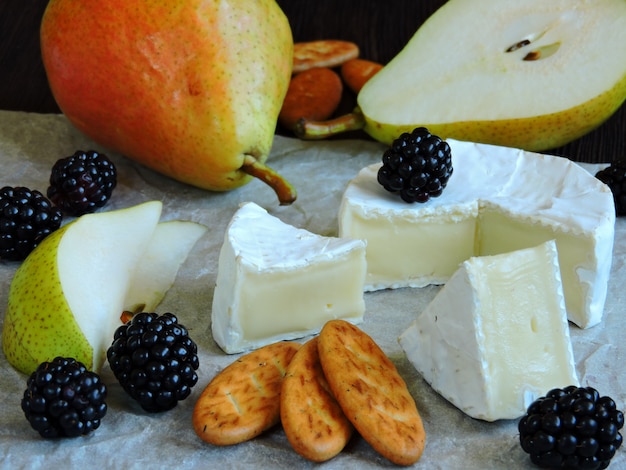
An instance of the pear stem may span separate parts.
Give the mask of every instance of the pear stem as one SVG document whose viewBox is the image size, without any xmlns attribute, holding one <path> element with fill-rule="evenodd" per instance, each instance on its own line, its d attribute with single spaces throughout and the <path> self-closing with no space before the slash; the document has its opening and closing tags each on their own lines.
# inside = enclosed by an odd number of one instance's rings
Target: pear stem
<svg viewBox="0 0 626 470">
<path fill-rule="evenodd" d="M 258 160 L 258 159 L 249 154 L 244 156 L 244 161 L 241 170 L 250 175 L 261 180 L 270 186 L 276 193 L 278 197 L 280 205 L 290 205 L 297 199 L 297 193 L 294 187 L 278 173 Z"/>
<path fill-rule="evenodd" d="M 294 132 L 297 137 L 306 140 L 319 140 L 327 138 L 334 135 L 350 131 L 361 130 L 365 125 L 365 119 L 359 108 L 355 108 L 353 112 L 336 118 L 324 121 L 315 121 L 302 118 L 295 124 Z"/>
</svg>

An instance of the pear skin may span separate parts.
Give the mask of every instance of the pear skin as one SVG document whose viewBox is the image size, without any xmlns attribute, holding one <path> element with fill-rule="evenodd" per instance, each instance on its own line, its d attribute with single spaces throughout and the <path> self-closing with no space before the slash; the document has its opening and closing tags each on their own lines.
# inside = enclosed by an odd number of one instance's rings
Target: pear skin
<svg viewBox="0 0 626 470">
<path fill-rule="evenodd" d="M 65 225 L 45 238 L 18 267 L 10 286 L 2 333 L 2 347 L 9 364 L 25 374 L 31 374 L 41 362 L 53 360 L 56 356 L 72 357 L 86 365 L 89 369 L 98 371 L 104 362 L 106 350 L 112 341 L 115 328 L 120 325 L 124 303 L 135 268 L 154 233 L 161 213 L 162 204 L 158 201 L 150 201 L 130 208 L 84 215 Z"/>
<path fill-rule="evenodd" d="M 8 305 L 5 316 L 2 334 L 2 347 L 8 362 L 18 370 L 26 374 L 32 373 L 40 363 L 55 358 L 50 356 L 49 351 L 63 351 L 63 355 L 74 358 L 85 364 L 92 364 L 92 349 L 75 320 L 58 284 L 51 280 L 59 278 L 56 260 L 57 247 L 68 226 L 68 224 L 47 236 L 17 269 L 10 287 Z"/>
<path fill-rule="evenodd" d="M 599 0 L 595 2 L 582 2 L 575 0 L 531 1 L 499 0 L 449 0 L 425 21 L 398 54 L 364 84 L 357 96 L 357 107 L 353 113 L 327 121 L 302 121 L 294 133 L 303 139 L 321 139 L 345 131 L 363 130 L 375 139 L 389 145 L 403 133 L 422 126 L 441 137 L 539 151 L 560 147 L 583 136 L 598 127 L 619 109 L 626 99 L 626 3 L 622 0 Z"/>
<path fill-rule="evenodd" d="M 566 110 L 532 117 L 521 118 L 468 121 L 461 121 L 446 123 L 427 123 L 403 125 L 376 122 L 374 118 L 364 115 L 364 125 L 363 130 L 375 139 L 388 145 L 404 132 L 410 132 L 416 127 L 426 127 L 431 132 L 442 137 L 525 149 L 529 151 L 541 151 L 559 147 L 575 140 L 594 130 L 609 118 L 621 105 L 626 97 L 626 75 L 614 87 L 582 104 Z"/>
<path fill-rule="evenodd" d="M 580 137 L 598 127 L 620 107 L 626 98 L 626 3 L 621 0 L 601 0 L 591 3 L 568 0 L 541 1 L 487 0 L 478 5 L 470 0 L 451 0 L 430 16 L 399 53 L 361 88 L 357 101 L 365 120 L 364 130 L 377 140 L 389 144 L 403 132 L 422 126 L 442 137 L 541 151 L 561 146 Z"/>
<path fill-rule="evenodd" d="M 293 50 L 293 40 L 288 20 L 274 0 L 237 1 L 163 0 L 106 0 L 99 2 L 77 2 L 73 0 L 51 0 L 46 9 L 41 26 L 42 57 L 52 92 L 61 110 L 78 129 L 98 143 L 179 181 L 208 190 L 225 191 L 245 185 L 264 166 L 271 149 L 278 116 L 291 77 Z M 281 203 L 288 204 L 296 198 L 294 189 L 283 180 L 276 190 Z M 276 174 L 263 180 L 270 183 L 276 180 Z M 246 171 L 251 161 L 256 165 L 252 172 Z"/>
</svg>

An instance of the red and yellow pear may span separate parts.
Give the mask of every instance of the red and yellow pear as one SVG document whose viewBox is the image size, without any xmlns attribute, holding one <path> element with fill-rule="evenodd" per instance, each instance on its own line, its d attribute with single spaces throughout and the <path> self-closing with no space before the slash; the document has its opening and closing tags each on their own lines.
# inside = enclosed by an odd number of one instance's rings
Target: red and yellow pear
<svg viewBox="0 0 626 470">
<path fill-rule="evenodd" d="M 249 182 L 252 176 L 259 177 L 274 188 L 281 203 L 288 204 L 295 199 L 295 192 L 289 183 L 265 164 L 271 149 L 278 116 L 291 76 L 293 49 L 293 40 L 288 20 L 274 0 L 100 0 L 51 0 L 46 9 L 40 29 L 42 57 L 53 96 L 66 117 L 82 132 L 100 144 L 184 183 L 215 191 L 231 190 Z"/>
</svg>

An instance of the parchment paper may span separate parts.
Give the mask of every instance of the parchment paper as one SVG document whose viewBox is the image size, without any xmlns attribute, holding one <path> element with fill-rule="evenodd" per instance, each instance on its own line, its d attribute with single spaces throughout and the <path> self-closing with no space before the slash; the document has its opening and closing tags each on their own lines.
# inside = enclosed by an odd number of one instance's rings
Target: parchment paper
<svg viewBox="0 0 626 470">
<path fill-rule="evenodd" d="M 232 447 L 215 447 L 200 441 L 191 427 L 191 414 L 198 395 L 214 375 L 238 357 L 224 354 L 214 342 L 210 330 L 210 312 L 219 251 L 227 223 L 241 202 L 254 201 L 287 223 L 324 235 L 337 235 L 337 213 L 343 188 L 362 166 L 379 161 L 383 145 L 361 140 L 308 142 L 277 136 L 269 163 L 297 187 L 300 196 L 292 206 L 280 207 L 272 190 L 258 180 L 228 193 L 212 193 L 181 184 L 96 145 L 76 131 L 63 116 L 1 111 L 0 116 L 0 185 L 22 185 L 45 192 L 53 162 L 79 149 L 104 151 L 115 162 L 119 173 L 118 186 L 105 210 L 125 207 L 155 198 L 164 202 L 162 220 L 183 219 L 203 223 L 209 228 L 181 269 L 175 283 L 157 310 L 175 312 L 198 345 L 200 359 L 199 380 L 190 397 L 168 413 L 148 414 L 126 396 L 106 365 L 101 374 L 108 387 L 108 411 L 100 428 L 87 437 L 49 441 L 43 439 L 31 428 L 19 407 L 27 377 L 15 371 L 0 353 L 0 467 L 5 468 L 134 468 L 295 468 L 362 469 L 394 466 L 356 435 L 342 453 L 325 464 L 312 464 L 293 452 L 280 426 L 251 441 Z M 415 468 L 432 469 L 535 469 L 519 445 L 516 420 L 488 423 L 469 418 L 434 392 L 410 365 L 396 339 L 439 290 L 434 286 L 421 289 L 405 289 L 365 293 L 366 313 L 361 328 L 372 336 L 397 366 L 416 401 L 427 430 L 426 450 Z M 587 331 L 570 326 L 577 369 L 582 383 L 614 398 L 622 410 L 626 401 L 626 355 L 623 280 L 626 255 L 626 222 L 617 220 L 614 259 L 603 323 Z M 1 261 L 0 266 L 0 319 L 4 318 L 9 286 L 18 263 Z M 621 448 L 609 468 L 626 468 L 626 455 Z"/>
</svg>

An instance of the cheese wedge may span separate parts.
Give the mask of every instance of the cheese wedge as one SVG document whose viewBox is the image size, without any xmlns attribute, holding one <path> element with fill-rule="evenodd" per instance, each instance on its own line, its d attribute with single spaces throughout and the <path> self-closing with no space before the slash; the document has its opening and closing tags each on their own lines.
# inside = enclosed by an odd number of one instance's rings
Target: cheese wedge
<svg viewBox="0 0 626 470">
<path fill-rule="evenodd" d="M 364 241 L 321 236 L 282 222 L 254 203 L 245 203 L 234 215 L 228 226 L 220 253 L 217 277 L 212 307 L 212 333 L 215 340 L 226 353 L 232 354 L 254 349 L 276 341 L 298 338 L 317 333 L 329 319 L 344 319 L 356 324 L 361 322 L 365 311 L 364 286 L 366 267 Z"/>
<path fill-rule="evenodd" d="M 579 384 L 575 367 L 564 302 L 556 245 L 553 240 L 539 246 L 498 255 L 471 258 L 465 261 L 427 307 L 399 337 L 399 342 L 411 363 L 431 386 L 454 405 L 471 417 L 488 421 L 517 418 L 523 415 L 530 403 L 553 388 Z"/>
<path fill-rule="evenodd" d="M 578 165 L 565 158 L 538 154 L 515 149 L 447 139 L 451 148 L 454 171 L 442 195 L 423 204 L 407 204 L 396 195 L 388 192 L 378 183 L 376 177 L 379 164 L 366 167 L 349 184 L 343 196 L 339 214 L 339 236 L 367 240 L 367 268 L 366 291 L 388 288 L 413 287 L 445 283 L 462 262 L 472 256 L 492 255 L 534 246 L 552 239 L 556 240 L 569 319 L 583 329 L 601 322 L 611 266 L 615 218 L 613 198 L 609 188 Z"/>
</svg>

